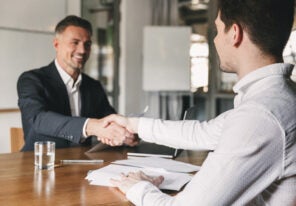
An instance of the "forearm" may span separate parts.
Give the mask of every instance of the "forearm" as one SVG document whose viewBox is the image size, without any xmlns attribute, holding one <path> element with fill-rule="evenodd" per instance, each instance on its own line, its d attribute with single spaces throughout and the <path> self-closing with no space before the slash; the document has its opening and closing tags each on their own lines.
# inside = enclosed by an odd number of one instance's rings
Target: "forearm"
<svg viewBox="0 0 296 206">
<path fill-rule="evenodd" d="M 218 138 L 219 132 L 217 128 L 217 135 L 214 134 L 214 126 L 210 127 L 207 122 L 201 123 L 197 121 L 167 121 L 156 119 L 140 118 L 140 120 L 138 123 L 138 133 L 140 138 L 144 140 L 149 142 L 153 142 L 158 144 L 162 144 L 176 148 L 189 149 L 196 150 L 200 149 L 207 150 L 211 150 L 215 148 L 217 144 L 219 137 Z"/>
<path fill-rule="evenodd" d="M 85 124 L 86 118 L 78 117 L 74 117 L 62 115 L 54 112 L 40 112 L 39 114 L 34 117 L 31 117 L 29 121 L 31 126 L 38 133 L 44 135 L 61 138 L 66 139 L 72 142 L 79 143 L 82 138 L 84 138 L 82 133 L 84 122 Z"/>
<path fill-rule="evenodd" d="M 139 118 L 127 118 L 123 116 L 117 115 L 111 115 L 106 118 L 108 122 L 114 122 L 119 125 L 125 128 L 131 133 L 138 133 L 140 138 L 146 141 L 169 146 L 177 148 L 197 150 L 199 149 L 208 150 L 212 150 L 216 147 L 220 135 L 221 127 L 217 122 L 219 121 L 208 123 L 207 122 L 201 123 L 197 121 L 164 121 L 159 119 Z"/>
</svg>

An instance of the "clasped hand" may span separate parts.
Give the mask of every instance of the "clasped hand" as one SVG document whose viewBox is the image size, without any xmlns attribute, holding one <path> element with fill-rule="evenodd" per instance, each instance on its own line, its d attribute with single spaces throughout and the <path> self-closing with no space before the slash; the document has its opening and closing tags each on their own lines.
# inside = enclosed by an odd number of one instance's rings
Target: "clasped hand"
<svg viewBox="0 0 296 206">
<path fill-rule="evenodd" d="M 94 135 L 98 137 L 96 138 L 102 142 L 102 143 L 107 144 L 113 146 L 118 146 L 124 144 L 131 146 L 134 146 L 138 144 L 139 140 L 135 133 L 137 133 L 137 120 L 130 120 L 134 118 L 127 118 L 123 116 L 114 114 L 113 114 L 100 119 L 90 119 L 87 125 L 86 132 L 87 130 L 87 135 Z"/>
</svg>

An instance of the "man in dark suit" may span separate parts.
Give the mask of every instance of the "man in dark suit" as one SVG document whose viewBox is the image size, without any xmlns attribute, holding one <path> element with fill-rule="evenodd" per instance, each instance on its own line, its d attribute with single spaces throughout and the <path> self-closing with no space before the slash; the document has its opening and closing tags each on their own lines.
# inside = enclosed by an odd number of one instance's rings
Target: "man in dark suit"
<svg viewBox="0 0 296 206">
<path fill-rule="evenodd" d="M 91 142 L 89 136 L 95 136 L 99 139 L 111 136 L 116 137 L 120 137 L 123 135 L 128 135 L 123 128 L 115 124 L 105 124 L 103 117 L 116 112 L 109 103 L 103 88 L 100 82 L 91 78 L 82 72 L 84 66 L 89 57 L 91 49 L 91 42 L 92 28 L 90 23 L 86 20 L 76 16 L 68 16 L 57 24 L 53 44 L 56 51 L 56 59 L 47 66 L 22 73 L 19 79 L 17 85 L 19 99 L 18 104 L 21 111 L 23 128 L 25 136 L 25 144 L 21 151 L 34 150 L 34 142 L 44 140 L 54 141 L 57 148 L 61 148 L 82 145 L 89 145 Z"/>
</svg>

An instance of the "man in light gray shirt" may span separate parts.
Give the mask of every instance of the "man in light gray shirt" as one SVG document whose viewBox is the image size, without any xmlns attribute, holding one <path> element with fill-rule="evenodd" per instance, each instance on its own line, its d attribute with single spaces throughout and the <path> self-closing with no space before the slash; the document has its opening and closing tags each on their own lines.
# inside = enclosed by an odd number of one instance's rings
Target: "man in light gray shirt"
<svg viewBox="0 0 296 206">
<path fill-rule="evenodd" d="M 166 206 L 183 205 L 187 206 L 248 205 L 296 206 L 296 95 L 295 84 L 289 79 L 294 65 L 283 63 L 282 53 L 291 31 L 294 14 L 294 0 L 268 0 L 264 1 L 252 0 L 218 0 L 218 14 L 215 22 L 217 30 L 217 35 L 214 40 L 219 57 L 221 70 L 226 72 L 237 73 L 239 80 L 233 89 L 236 94 L 234 101 L 234 109 L 230 110 L 207 122 L 191 121 L 165 121 L 157 119 L 139 118 L 127 118 L 117 115 L 111 115 L 106 118 L 110 122 L 114 121 L 123 126 L 133 133 L 138 133 L 140 138 L 146 141 L 191 150 L 205 149 L 214 150 L 208 156 L 200 170 L 183 190 L 174 197 L 163 193 L 157 187 L 163 179 L 162 177 L 149 177 L 142 173 L 132 173 L 120 180 L 112 180 L 113 184 L 126 194 L 127 198 L 136 205 L 157 205 Z M 109 142 L 113 140 L 106 139 L 102 141 Z"/>
</svg>

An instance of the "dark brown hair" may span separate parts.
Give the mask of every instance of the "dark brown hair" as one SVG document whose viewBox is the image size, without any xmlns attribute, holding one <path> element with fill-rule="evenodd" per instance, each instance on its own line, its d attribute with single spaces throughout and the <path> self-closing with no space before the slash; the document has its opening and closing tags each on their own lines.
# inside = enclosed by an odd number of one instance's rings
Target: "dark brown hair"
<svg viewBox="0 0 296 206">
<path fill-rule="evenodd" d="M 68 16 L 67 16 L 63 19 L 56 25 L 55 32 L 57 34 L 61 33 L 69 26 L 74 26 L 81 27 L 88 31 L 91 36 L 92 34 L 92 27 L 89 21 L 80 17 L 74 15 L 70 15 Z"/>
<path fill-rule="evenodd" d="M 237 24 L 247 32 L 252 42 L 258 46 L 264 53 L 277 57 L 281 57 L 284 48 L 291 32 L 294 15 L 294 0 L 218 0 L 218 10 L 220 13 L 220 17 L 226 28 L 227 32 L 233 23 Z"/>
</svg>

